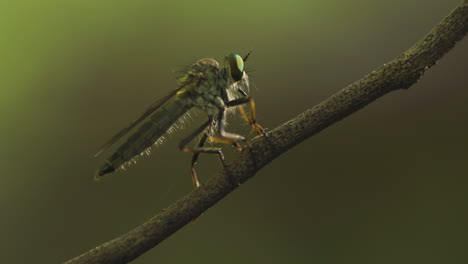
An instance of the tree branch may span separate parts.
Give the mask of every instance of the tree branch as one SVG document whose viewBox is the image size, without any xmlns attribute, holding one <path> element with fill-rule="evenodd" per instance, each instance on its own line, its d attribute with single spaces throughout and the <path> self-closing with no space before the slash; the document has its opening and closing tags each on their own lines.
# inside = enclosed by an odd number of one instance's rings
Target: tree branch
<svg viewBox="0 0 468 264">
<path fill-rule="evenodd" d="M 425 37 L 397 58 L 384 65 L 358 81 L 341 90 L 324 101 L 271 131 L 267 137 L 262 136 L 254 138 L 250 143 L 253 147 L 242 152 L 239 158 L 229 165 L 227 171 L 223 171 L 210 179 L 206 184 L 183 197 L 156 216 L 125 234 L 101 245 L 77 257 L 66 262 L 66 264 L 77 264 L 106 263 L 110 264 L 127 263 L 136 258 L 165 239 L 201 214 L 254 175 L 259 170 L 280 155 L 309 137 L 362 108 L 382 96 L 392 91 L 400 89 L 406 89 L 418 81 L 428 69 L 432 66 L 460 40 L 462 39 L 468 30 L 468 0 L 465 0 Z"/>
</svg>

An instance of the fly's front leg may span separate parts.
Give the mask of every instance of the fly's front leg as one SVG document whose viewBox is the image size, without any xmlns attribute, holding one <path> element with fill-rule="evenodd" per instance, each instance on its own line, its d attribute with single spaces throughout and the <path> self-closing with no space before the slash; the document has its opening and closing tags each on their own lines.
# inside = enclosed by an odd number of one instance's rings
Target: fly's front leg
<svg viewBox="0 0 468 264">
<path fill-rule="evenodd" d="M 210 119 L 202 125 L 196 130 L 186 138 L 180 142 L 179 147 L 181 151 L 193 153 L 191 170 L 192 172 L 192 178 L 195 188 L 199 188 L 201 185 L 199 181 L 195 170 L 195 166 L 197 162 L 200 153 L 204 153 L 217 154 L 224 168 L 227 166 L 225 162 L 224 156 L 220 148 L 203 147 L 208 137 L 208 135 L 206 131 L 213 122 L 213 118 Z M 203 132 L 204 133 L 201 139 L 195 148 L 188 147 L 188 144 L 198 135 Z"/>
<path fill-rule="evenodd" d="M 258 135 L 266 135 L 265 131 L 262 126 L 257 123 L 256 118 L 256 110 L 255 103 L 253 99 L 249 97 L 245 97 L 245 98 L 236 99 L 228 102 L 225 105 L 229 107 L 238 106 L 240 112 L 243 117 L 246 121 L 252 128 L 254 132 Z M 251 114 L 251 118 L 249 118 L 243 106 L 241 105 L 249 103 L 250 104 Z"/>
</svg>

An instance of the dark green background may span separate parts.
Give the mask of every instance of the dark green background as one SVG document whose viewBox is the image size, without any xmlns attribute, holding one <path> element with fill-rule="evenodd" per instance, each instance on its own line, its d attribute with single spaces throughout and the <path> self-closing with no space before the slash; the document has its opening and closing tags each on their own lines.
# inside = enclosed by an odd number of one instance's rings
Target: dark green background
<svg viewBox="0 0 468 264">
<path fill-rule="evenodd" d="M 102 161 L 92 157 L 100 145 L 144 110 L 146 106 L 175 88 L 174 71 L 202 57 L 221 59 L 230 52 L 244 53 L 255 47 L 247 66 L 253 69 L 251 94 L 257 101 L 259 122 L 267 128 L 274 128 L 397 56 L 420 39 L 458 4 L 461 0 L 433 0 L 209 1 L 61 1 L 55 0 L 27 1 L 1 0 L 0 5 L 0 126 L 1 130 L 0 145 L 0 258 L 2 263 L 60 263 L 125 232 L 144 221 L 192 189 L 189 170 L 190 156 L 177 150 L 178 142 L 190 129 L 177 133 L 164 145 L 123 173 L 112 175 L 97 183 L 92 180 L 93 174 Z M 468 262 L 468 200 L 467 189 L 468 163 L 468 110 L 465 102 L 468 98 L 468 41 L 464 39 L 410 90 L 393 92 L 284 154 L 216 206 L 207 211 L 195 224 L 190 224 L 133 263 L 463 263 Z M 202 156 L 198 172 L 204 180 L 221 168 L 217 158 Z M 230 130 L 248 134 L 249 129 L 236 120 Z M 235 158 L 236 152 L 227 150 L 228 159 Z"/>
</svg>

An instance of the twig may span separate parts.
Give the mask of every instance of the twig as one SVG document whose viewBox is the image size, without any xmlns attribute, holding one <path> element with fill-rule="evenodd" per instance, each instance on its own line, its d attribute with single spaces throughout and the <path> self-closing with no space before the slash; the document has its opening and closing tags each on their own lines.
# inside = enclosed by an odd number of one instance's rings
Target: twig
<svg viewBox="0 0 468 264">
<path fill-rule="evenodd" d="M 102 263 L 113 264 L 129 262 L 155 246 L 201 214 L 254 175 L 259 170 L 280 155 L 309 137 L 362 108 L 387 93 L 395 90 L 408 88 L 419 80 L 428 69 L 432 66 L 460 40 L 462 39 L 468 30 L 468 0 L 465 0 L 426 36 L 403 54 L 356 82 L 350 85 L 319 104 L 269 132 L 267 137 L 256 137 L 250 143 L 252 149 L 243 151 L 238 159 L 233 162 L 228 168 L 229 173 L 223 171 L 210 179 L 205 185 L 183 197 L 159 214 L 125 234 L 101 245 L 73 259 L 66 262 L 66 264 L 83 264 Z"/>
</svg>

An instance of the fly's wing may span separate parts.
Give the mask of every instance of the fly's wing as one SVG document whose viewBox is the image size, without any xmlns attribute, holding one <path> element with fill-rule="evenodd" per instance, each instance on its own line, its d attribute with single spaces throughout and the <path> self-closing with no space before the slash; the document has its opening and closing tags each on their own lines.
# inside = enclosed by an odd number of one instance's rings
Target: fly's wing
<svg viewBox="0 0 468 264">
<path fill-rule="evenodd" d="M 114 136 L 100 148 L 100 150 L 93 156 L 95 157 L 99 156 L 99 155 L 110 147 L 117 141 L 141 122 L 147 117 L 153 113 L 153 112 L 159 108 L 171 98 L 174 96 L 182 89 L 187 85 L 185 84 L 179 87 L 163 98 L 153 103 L 145 112 L 141 114 L 141 116 L 131 123 L 126 127 L 119 132 Z"/>
</svg>

